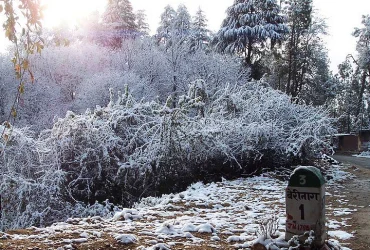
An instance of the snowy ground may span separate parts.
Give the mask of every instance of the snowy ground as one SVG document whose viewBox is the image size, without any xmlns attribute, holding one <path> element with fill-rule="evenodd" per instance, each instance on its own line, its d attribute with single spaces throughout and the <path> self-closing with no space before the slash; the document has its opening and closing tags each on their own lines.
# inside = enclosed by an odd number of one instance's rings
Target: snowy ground
<svg viewBox="0 0 370 250">
<path fill-rule="evenodd" d="M 268 218 L 277 222 L 278 230 L 276 234 L 279 238 L 274 241 L 279 247 L 270 249 L 287 249 L 287 243 L 283 241 L 285 228 L 285 195 L 286 181 L 281 181 L 275 178 L 273 173 L 262 176 L 208 184 L 197 183 L 192 185 L 185 191 L 178 194 L 165 195 L 161 198 L 146 198 L 132 209 L 124 209 L 112 218 L 104 218 L 96 217 L 79 219 L 74 218 L 62 223 L 58 223 L 46 228 L 34 228 L 12 231 L 2 235 L 0 243 L 0 249 L 143 249 L 151 250 L 160 249 L 232 249 L 249 248 L 257 239 L 260 233 L 260 227 Z M 355 235 L 346 230 L 352 212 L 356 211 L 356 207 L 350 206 L 342 192 L 340 183 L 351 176 L 340 166 L 333 166 L 326 172 L 330 179 L 327 184 L 326 194 L 327 198 L 327 223 L 329 239 L 333 243 L 341 243 L 343 249 L 350 249 L 345 241 Z M 266 245 L 273 242 L 265 241 Z"/>
<path fill-rule="evenodd" d="M 361 152 L 361 153 L 357 155 L 354 155 L 352 156 L 364 158 L 369 158 L 370 160 L 370 151 L 364 151 L 366 152 Z"/>
</svg>

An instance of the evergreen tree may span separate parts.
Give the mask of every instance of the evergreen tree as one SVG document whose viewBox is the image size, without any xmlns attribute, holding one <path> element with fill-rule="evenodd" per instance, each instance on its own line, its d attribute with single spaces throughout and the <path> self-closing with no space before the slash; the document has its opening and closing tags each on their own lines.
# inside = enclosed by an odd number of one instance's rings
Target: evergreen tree
<svg viewBox="0 0 370 250">
<path fill-rule="evenodd" d="M 288 65 L 288 77 L 285 92 L 294 97 L 298 96 L 299 90 L 302 86 L 302 80 L 300 83 L 298 72 L 305 71 L 299 67 L 304 63 L 301 59 L 305 51 L 301 50 L 305 48 L 302 44 L 305 37 L 312 23 L 312 0 L 287 0 L 286 3 L 285 12 L 288 18 L 288 23 L 290 30 L 288 42 L 286 46 L 288 58 L 287 57 Z"/>
<path fill-rule="evenodd" d="M 191 18 L 186 6 L 182 4 L 180 4 L 177 10 L 177 11 L 174 24 L 174 29 L 176 33 L 176 35 L 180 37 L 184 37 L 189 36 L 190 30 Z"/>
<path fill-rule="evenodd" d="M 136 14 L 136 22 L 137 28 L 139 32 L 145 35 L 148 35 L 150 30 L 149 28 L 149 24 L 147 23 L 145 11 L 143 10 L 138 10 Z"/>
<path fill-rule="evenodd" d="M 108 44 L 114 47 L 120 47 L 123 38 L 124 39 L 131 38 L 135 37 L 138 30 L 135 20 L 135 14 L 133 13 L 133 9 L 131 4 L 129 0 L 109 0 L 107 7 L 103 15 L 103 24 L 105 28 L 106 32 L 107 40 Z"/>
<path fill-rule="evenodd" d="M 350 133 L 356 131 L 356 107 L 358 103 L 359 82 L 359 78 L 358 71 L 353 66 L 349 56 L 343 63 L 338 66 L 339 71 L 336 77 L 340 85 L 340 90 L 336 98 L 335 103 L 332 108 L 333 110 L 334 117 L 338 119 L 338 128 L 340 132 Z"/>
<path fill-rule="evenodd" d="M 172 32 L 174 27 L 174 23 L 176 16 L 176 11 L 169 5 L 167 5 L 164 10 L 165 11 L 161 14 L 161 18 L 159 27 L 158 27 L 156 36 L 159 42 L 161 42 L 166 43 Z"/>
<path fill-rule="evenodd" d="M 200 49 L 204 49 L 208 44 L 210 42 L 210 38 L 209 34 L 210 32 L 207 27 L 207 21 L 208 21 L 205 15 L 203 10 L 199 7 L 199 8 L 196 13 L 191 24 L 191 45 L 192 50 Z"/>
<path fill-rule="evenodd" d="M 100 38 L 99 38 L 101 26 L 100 27 L 99 21 L 100 15 L 98 11 L 97 11 L 90 13 L 86 18 L 79 20 L 78 24 L 79 30 L 79 35 L 91 42 L 95 41 L 99 41 Z"/>
<path fill-rule="evenodd" d="M 322 39 L 322 35 L 326 34 L 326 26 L 323 20 L 312 17 L 312 20 L 304 33 L 297 37 L 297 43 L 291 47 L 291 40 L 288 41 L 286 57 L 288 62 L 288 75 L 286 93 L 292 96 L 296 101 L 303 100 L 307 101 L 312 104 L 321 105 L 325 103 L 326 99 L 330 97 L 331 93 L 325 88 L 329 88 L 332 86 L 326 84 L 330 83 L 329 62 L 327 49 L 325 47 Z"/>
<path fill-rule="evenodd" d="M 358 102 L 356 112 L 357 117 L 361 116 L 360 120 L 364 120 L 362 118 L 365 109 L 364 106 L 369 107 L 364 103 L 367 102 L 366 97 L 370 95 L 370 35 L 370 15 L 362 16 L 362 23 L 364 27 L 360 28 L 356 28 L 353 35 L 358 38 L 356 49 L 358 53 L 358 60 L 354 60 L 358 68 L 360 76 L 360 83 L 358 97 Z M 368 122 L 370 121 L 366 121 L 366 125 L 369 126 Z"/>
<path fill-rule="evenodd" d="M 270 57 L 264 58 L 264 64 L 270 77 L 270 81 L 273 87 L 282 91 L 291 96 L 293 101 L 297 103 L 303 103 L 315 105 L 322 105 L 327 104 L 335 97 L 337 89 L 337 81 L 333 81 L 329 68 L 329 64 L 328 53 L 322 38 L 326 33 L 326 25 L 323 19 L 316 17 L 312 9 L 312 0 L 289 0 L 285 2 L 284 10 L 287 17 L 287 23 L 289 30 L 288 39 L 284 41 L 280 49 L 274 50 Z"/>
<path fill-rule="evenodd" d="M 370 88 L 370 16 L 364 16 L 362 21 L 363 27 L 361 28 L 356 28 L 353 35 L 358 38 L 356 49 L 358 53 L 358 57 L 351 55 L 349 55 L 344 63 L 339 66 L 339 79 L 343 89 L 337 98 L 341 108 L 338 108 L 338 112 L 340 116 L 340 121 L 341 129 L 349 133 L 352 132 L 357 132 L 360 130 L 370 128 L 370 110 L 368 104 L 369 104 Z"/>
<path fill-rule="evenodd" d="M 282 15 L 280 15 L 280 9 L 275 0 L 235 0 L 233 5 L 227 9 L 227 17 L 223 22 L 220 30 L 216 35 L 216 40 L 215 40 L 217 49 L 223 52 L 236 52 L 244 55 L 245 63 L 250 66 L 253 64 L 252 56 L 257 53 L 258 48 L 265 45 L 269 41 L 272 48 L 276 42 L 283 40 L 283 36 L 288 30 L 284 23 L 284 19 Z"/>
</svg>

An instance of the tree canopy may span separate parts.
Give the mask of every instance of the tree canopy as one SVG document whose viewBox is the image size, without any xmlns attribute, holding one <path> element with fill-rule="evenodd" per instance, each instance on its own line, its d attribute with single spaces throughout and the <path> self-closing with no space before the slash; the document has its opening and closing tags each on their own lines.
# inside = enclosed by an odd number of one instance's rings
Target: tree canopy
<svg viewBox="0 0 370 250">
<path fill-rule="evenodd" d="M 275 0 L 235 0 L 232 6 L 227 9 L 227 16 L 223 22 L 221 28 L 216 35 L 216 47 L 223 52 L 239 53 L 244 54 L 245 62 L 248 66 L 252 64 L 252 55 L 257 52 L 259 46 L 264 46 L 268 40 L 272 46 L 278 41 L 282 40 L 284 35 L 288 32 L 288 28 L 284 23 L 284 18 L 280 13 L 280 9 Z"/>
</svg>

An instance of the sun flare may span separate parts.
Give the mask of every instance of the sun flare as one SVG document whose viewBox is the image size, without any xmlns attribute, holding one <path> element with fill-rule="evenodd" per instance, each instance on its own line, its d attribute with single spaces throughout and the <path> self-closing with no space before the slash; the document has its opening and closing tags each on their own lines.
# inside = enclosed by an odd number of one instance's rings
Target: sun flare
<svg viewBox="0 0 370 250">
<path fill-rule="evenodd" d="M 43 5 L 45 6 L 44 13 L 44 26 L 49 27 L 55 27 L 63 24 L 72 25 L 83 19 L 93 12 L 96 11 L 103 12 L 104 8 L 107 1 L 105 0 L 43 0 Z"/>
</svg>

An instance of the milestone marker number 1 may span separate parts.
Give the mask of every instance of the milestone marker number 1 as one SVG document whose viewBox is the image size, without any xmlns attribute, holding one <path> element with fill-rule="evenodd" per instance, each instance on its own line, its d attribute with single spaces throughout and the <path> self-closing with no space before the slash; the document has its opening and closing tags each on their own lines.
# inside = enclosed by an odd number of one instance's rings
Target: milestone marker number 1
<svg viewBox="0 0 370 250">
<path fill-rule="evenodd" d="M 326 237 L 325 218 L 325 180 L 319 169 L 311 166 L 303 166 L 295 169 L 290 177 L 286 191 L 286 231 L 285 238 L 288 242 L 294 235 L 301 235 L 308 231 L 314 231 L 315 241 L 314 239 L 314 244 L 319 250 L 325 242 Z"/>
</svg>

